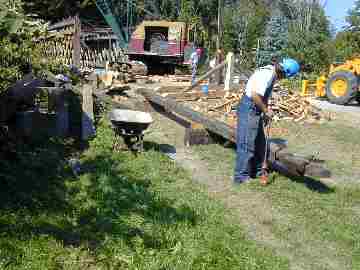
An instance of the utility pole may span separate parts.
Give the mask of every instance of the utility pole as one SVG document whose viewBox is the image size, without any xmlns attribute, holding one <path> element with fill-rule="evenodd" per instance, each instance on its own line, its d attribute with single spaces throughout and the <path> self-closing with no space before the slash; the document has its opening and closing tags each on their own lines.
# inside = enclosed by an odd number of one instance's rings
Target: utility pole
<svg viewBox="0 0 360 270">
<path fill-rule="evenodd" d="M 220 58 L 218 53 L 221 47 L 222 47 L 223 33 L 223 16 L 224 0 L 218 0 L 218 31 L 217 35 L 216 54 L 216 65 L 219 65 L 220 63 Z M 215 78 L 217 84 L 220 84 L 223 73 L 223 69 L 221 69 L 216 73 Z"/>
<path fill-rule="evenodd" d="M 218 27 L 217 44 L 216 43 L 217 47 L 218 50 L 221 46 L 221 44 L 223 33 L 223 9 L 224 3 L 223 5 L 223 0 L 218 0 Z"/>
</svg>

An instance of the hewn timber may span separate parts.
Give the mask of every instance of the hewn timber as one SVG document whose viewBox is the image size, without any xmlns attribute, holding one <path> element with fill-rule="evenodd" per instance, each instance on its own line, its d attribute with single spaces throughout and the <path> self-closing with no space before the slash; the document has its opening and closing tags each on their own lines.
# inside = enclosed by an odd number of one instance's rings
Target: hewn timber
<svg viewBox="0 0 360 270">
<path fill-rule="evenodd" d="M 209 91 L 208 94 L 206 94 L 202 92 L 190 92 L 172 93 L 166 94 L 166 96 L 164 97 L 175 99 L 178 101 L 192 101 L 200 99 L 200 98 L 215 99 L 223 98 L 225 96 L 226 92 L 227 91 Z"/>
<path fill-rule="evenodd" d="M 187 93 L 202 92 L 201 86 L 197 85 L 199 86 L 194 87 L 191 91 L 185 92 L 184 91 L 184 87 L 186 86 L 163 86 L 158 89 L 157 88 L 157 92 L 162 94 L 167 93 Z M 224 87 L 220 85 L 213 84 L 209 84 L 208 89 L 209 87 L 209 92 L 214 91 L 223 91 L 224 89 Z"/>
<path fill-rule="evenodd" d="M 144 96 L 149 101 L 162 107 L 167 111 L 175 113 L 191 121 L 199 123 L 203 125 L 207 129 L 216 134 L 218 134 L 227 139 L 235 143 L 235 129 L 228 125 L 216 119 L 212 119 L 201 113 L 197 112 L 186 106 L 177 102 L 173 99 L 163 97 L 155 93 L 151 90 L 142 88 L 137 91 Z"/>
</svg>

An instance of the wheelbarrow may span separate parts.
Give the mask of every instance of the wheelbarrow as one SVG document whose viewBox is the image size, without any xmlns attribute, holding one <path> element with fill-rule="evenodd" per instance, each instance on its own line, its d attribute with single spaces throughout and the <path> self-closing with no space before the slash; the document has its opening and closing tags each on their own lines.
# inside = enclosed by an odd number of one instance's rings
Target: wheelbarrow
<svg viewBox="0 0 360 270">
<path fill-rule="evenodd" d="M 148 113 L 139 111 L 118 109 L 113 109 L 109 114 L 109 118 L 111 122 L 113 128 L 115 132 L 115 140 L 113 148 L 118 151 L 119 145 L 119 137 L 123 137 L 126 145 L 129 150 L 136 152 L 143 152 L 143 144 L 144 132 L 153 121 L 152 116 Z"/>
</svg>

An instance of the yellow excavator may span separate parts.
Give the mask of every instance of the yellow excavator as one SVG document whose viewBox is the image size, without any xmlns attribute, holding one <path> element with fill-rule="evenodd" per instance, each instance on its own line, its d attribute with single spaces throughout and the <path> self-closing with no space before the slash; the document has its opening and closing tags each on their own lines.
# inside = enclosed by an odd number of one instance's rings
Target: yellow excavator
<svg viewBox="0 0 360 270">
<path fill-rule="evenodd" d="M 356 100 L 360 103 L 360 92 L 359 88 L 360 78 L 360 56 L 352 59 L 348 60 L 344 63 L 338 65 L 334 64 L 330 65 L 330 70 L 328 75 L 322 75 L 316 79 L 316 82 L 312 82 L 308 80 L 302 80 L 302 95 L 306 96 L 310 94 L 312 88 L 315 88 L 315 97 L 327 97 L 330 102 L 335 104 L 344 105 Z"/>
</svg>

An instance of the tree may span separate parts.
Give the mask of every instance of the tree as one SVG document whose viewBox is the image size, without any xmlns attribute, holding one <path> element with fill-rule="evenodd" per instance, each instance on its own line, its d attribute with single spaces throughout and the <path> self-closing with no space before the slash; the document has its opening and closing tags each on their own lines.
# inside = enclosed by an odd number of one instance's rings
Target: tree
<svg viewBox="0 0 360 270">
<path fill-rule="evenodd" d="M 262 44 L 257 63 L 259 65 L 263 65 L 270 64 L 273 58 L 279 58 L 282 56 L 283 52 L 288 46 L 288 39 L 289 35 L 288 30 L 288 24 L 289 24 L 288 20 L 282 13 L 279 9 L 274 9 L 272 13 L 271 17 L 267 24 L 265 32 L 265 36 L 263 40 L 262 39 Z"/>
<path fill-rule="evenodd" d="M 346 20 L 349 25 L 348 31 L 349 30 L 356 31 L 360 31 L 360 0 L 356 0 L 354 3 L 353 8 L 349 10 L 348 15 L 346 18 Z"/>
<path fill-rule="evenodd" d="M 296 58 L 306 66 L 308 71 L 315 71 L 317 72 L 325 68 L 327 68 L 332 61 L 332 55 L 333 51 L 330 45 L 331 39 L 330 23 L 325 14 L 325 11 L 321 1 L 298 0 L 298 1 L 293 0 L 288 2 L 284 1 L 280 5 L 287 13 L 289 17 L 289 30 L 288 47 L 283 51 L 285 55 Z"/>
<path fill-rule="evenodd" d="M 336 61 L 345 61 L 345 60 L 360 54 L 360 0 L 356 0 L 354 4 L 353 8 L 349 10 L 346 20 L 349 25 L 342 31 L 337 34 L 335 40 L 336 55 L 335 57 Z"/>
<path fill-rule="evenodd" d="M 265 26 L 269 16 L 269 11 L 265 5 L 266 3 L 262 1 L 242 0 L 236 0 L 234 1 L 225 1 L 227 5 L 225 9 L 224 28 L 224 47 L 226 51 L 235 51 L 241 54 L 241 69 L 245 70 L 254 66 L 255 62 L 255 51 L 259 38 L 264 35 Z"/>
<path fill-rule="evenodd" d="M 40 22 L 32 20 L 23 13 L 22 4 L 20 0 L 9 1 L 5 0 L 0 0 L 0 92 L 4 90 L 13 82 L 21 77 L 30 64 L 37 66 L 39 58 L 35 46 L 35 44 L 32 39 L 35 36 L 42 30 Z"/>
</svg>

